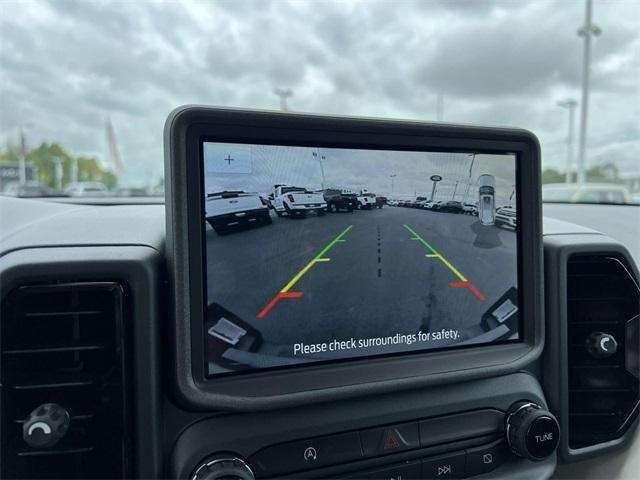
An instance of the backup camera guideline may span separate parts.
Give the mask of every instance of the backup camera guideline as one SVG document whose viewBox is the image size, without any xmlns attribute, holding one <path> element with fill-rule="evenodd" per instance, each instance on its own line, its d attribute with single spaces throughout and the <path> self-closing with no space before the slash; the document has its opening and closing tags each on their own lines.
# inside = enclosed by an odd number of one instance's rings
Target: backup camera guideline
<svg viewBox="0 0 640 480">
<path fill-rule="evenodd" d="M 460 280 L 457 282 L 450 282 L 449 285 L 454 288 L 465 287 L 469 289 L 478 300 L 483 301 L 485 300 L 485 296 L 481 294 L 477 288 L 465 277 L 461 274 L 459 270 L 452 265 L 448 260 L 439 253 L 414 230 L 409 226 L 405 224 L 404 226 L 409 232 L 413 234 L 412 240 L 417 240 L 427 247 L 431 253 L 424 255 L 428 258 L 433 258 L 438 259 Z"/>
<path fill-rule="evenodd" d="M 413 352 L 518 339 L 517 323 L 511 316 L 506 327 L 499 306 L 507 300 L 517 313 L 517 231 L 515 155 L 396 151 L 208 143 L 209 169 L 204 171 L 207 313 L 205 321 L 208 375 L 336 360 Z M 434 174 L 441 178 L 430 202 Z M 481 179 L 491 179 L 491 189 L 483 192 Z"/>
<path fill-rule="evenodd" d="M 346 241 L 341 238 L 353 227 L 349 225 L 328 244 L 289 281 L 267 304 L 258 314 L 256 318 L 264 318 L 280 299 L 287 298 L 299 298 L 304 294 L 301 292 L 290 292 L 290 290 L 302 277 L 308 271 L 317 263 L 324 262 L 328 262 L 332 259 L 323 256 L 337 243 Z"/>
</svg>

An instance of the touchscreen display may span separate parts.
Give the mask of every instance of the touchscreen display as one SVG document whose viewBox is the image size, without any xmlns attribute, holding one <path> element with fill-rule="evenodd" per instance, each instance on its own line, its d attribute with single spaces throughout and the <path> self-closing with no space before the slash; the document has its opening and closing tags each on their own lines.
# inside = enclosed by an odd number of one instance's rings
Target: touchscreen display
<svg viewBox="0 0 640 480">
<path fill-rule="evenodd" d="M 390 355 L 398 355 L 519 340 L 518 301 L 518 222 L 515 154 L 402 151 L 221 143 L 201 142 L 202 180 L 202 227 L 204 264 L 206 373 L 210 376 Z"/>
</svg>

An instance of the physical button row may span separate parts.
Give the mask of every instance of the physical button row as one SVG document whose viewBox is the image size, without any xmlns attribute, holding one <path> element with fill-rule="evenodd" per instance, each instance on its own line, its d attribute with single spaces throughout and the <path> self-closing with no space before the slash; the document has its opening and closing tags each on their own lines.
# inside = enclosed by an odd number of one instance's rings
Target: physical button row
<svg viewBox="0 0 640 480">
<path fill-rule="evenodd" d="M 487 409 L 389 426 L 339 434 L 292 442 L 267 447 L 248 459 L 258 477 L 263 478 L 291 472 L 308 470 L 407 451 L 457 441 L 462 439 L 497 433 L 503 429 L 504 414 L 498 410 Z"/>
<path fill-rule="evenodd" d="M 503 440 L 488 445 L 462 451 L 455 452 L 416 461 L 410 461 L 386 467 L 369 472 L 359 473 L 347 476 L 351 479 L 379 479 L 400 480 L 423 479 L 453 479 L 469 477 L 492 471 L 502 463 L 508 454 L 508 450 Z"/>
</svg>

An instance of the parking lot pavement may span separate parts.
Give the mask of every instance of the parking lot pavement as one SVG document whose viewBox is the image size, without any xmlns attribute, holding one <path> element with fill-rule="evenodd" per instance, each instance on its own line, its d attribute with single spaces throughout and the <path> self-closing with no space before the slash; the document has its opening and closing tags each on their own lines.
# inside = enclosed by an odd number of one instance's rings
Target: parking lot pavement
<svg viewBox="0 0 640 480">
<path fill-rule="evenodd" d="M 511 230 L 479 226 L 477 217 L 404 208 L 390 207 L 378 210 L 311 216 L 303 219 L 275 218 L 272 225 L 243 231 L 226 236 L 219 236 L 207 229 L 208 299 L 224 306 L 261 332 L 265 342 L 282 346 L 281 354 L 296 343 L 330 342 L 334 339 L 365 338 L 450 329 L 458 330 L 462 341 L 483 333 L 479 323 L 483 313 L 516 282 L 516 234 Z"/>
</svg>

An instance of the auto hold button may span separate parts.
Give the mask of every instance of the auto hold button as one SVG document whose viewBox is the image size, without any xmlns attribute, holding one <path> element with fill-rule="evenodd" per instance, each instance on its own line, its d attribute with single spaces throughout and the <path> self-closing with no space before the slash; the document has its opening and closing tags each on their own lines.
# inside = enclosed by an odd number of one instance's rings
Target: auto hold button
<svg viewBox="0 0 640 480">
<path fill-rule="evenodd" d="M 330 465 L 356 460 L 362 457 L 360 438 L 357 432 L 352 432 L 280 444 L 265 448 L 248 459 L 257 477 L 268 477 L 280 474 L 313 469 Z"/>
</svg>

